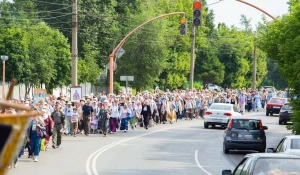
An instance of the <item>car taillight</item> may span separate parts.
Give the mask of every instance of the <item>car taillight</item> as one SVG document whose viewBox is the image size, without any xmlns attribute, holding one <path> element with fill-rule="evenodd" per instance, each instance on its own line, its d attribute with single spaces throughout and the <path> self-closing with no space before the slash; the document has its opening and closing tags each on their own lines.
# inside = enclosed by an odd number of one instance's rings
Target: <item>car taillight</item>
<svg viewBox="0 0 300 175">
<path fill-rule="evenodd" d="M 262 122 L 260 120 L 259 123 L 260 131 L 264 131 Z"/>
<path fill-rule="evenodd" d="M 224 113 L 225 116 L 232 116 L 232 114 L 230 113 Z"/>
<path fill-rule="evenodd" d="M 232 123 L 233 125 L 232 120 L 230 120 L 228 124 L 227 130 L 231 131 L 232 127 Z"/>
<path fill-rule="evenodd" d="M 206 111 L 205 115 L 206 114 L 207 115 L 211 115 L 212 113 L 213 112 Z"/>
</svg>

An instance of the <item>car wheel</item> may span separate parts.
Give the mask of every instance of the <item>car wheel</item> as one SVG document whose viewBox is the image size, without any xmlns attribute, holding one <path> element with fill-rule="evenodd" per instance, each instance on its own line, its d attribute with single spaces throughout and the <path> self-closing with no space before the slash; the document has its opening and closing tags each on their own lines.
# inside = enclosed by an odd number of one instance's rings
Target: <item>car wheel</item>
<svg viewBox="0 0 300 175">
<path fill-rule="evenodd" d="M 225 143 L 223 143 L 223 150 L 225 154 L 229 154 L 229 150 L 225 145 Z"/>
<path fill-rule="evenodd" d="M 204 128 L 208 128 L 208 124 L 206 123 L 204 123 Z"/>
<path fill-rule="evenodd" d="M 279 125 L 282 125 L 284 123 L 281 121 L 279 121 Z"/>
<path fill-rule="evenodd" d="M 271 116 L 273 116 L 273 113 L 270 113 Z"/>
<path fill-rule="evenodd" d="M 269 116 L 269 112 L 267 110 L 266 115 L 267 116 Z"/>
</svg>

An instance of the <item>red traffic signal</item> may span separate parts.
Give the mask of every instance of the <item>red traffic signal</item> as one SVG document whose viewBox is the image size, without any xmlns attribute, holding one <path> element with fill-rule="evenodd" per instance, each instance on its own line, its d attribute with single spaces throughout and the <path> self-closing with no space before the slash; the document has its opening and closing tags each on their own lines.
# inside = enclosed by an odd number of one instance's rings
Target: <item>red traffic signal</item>
<svg viewBox="0 0 300 175">
<path fill-rule="evenodd" d="M 200 9 L 202 6 L 201 2 L 197 1 L 195 1 L 193 5 L 194 9 Z"/>
</svg>

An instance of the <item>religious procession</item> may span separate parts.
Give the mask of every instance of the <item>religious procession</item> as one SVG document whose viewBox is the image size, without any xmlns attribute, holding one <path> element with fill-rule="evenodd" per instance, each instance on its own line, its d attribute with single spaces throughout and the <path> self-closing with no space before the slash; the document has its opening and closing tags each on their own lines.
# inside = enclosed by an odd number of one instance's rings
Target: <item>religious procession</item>
<svg viewBox="0 0 300 175">
<path fill-rule="evenodd" d="M 61 146 L 63 138 L 70 136 L 75 137 L 80 135 L 85 136 L 89 136 L 89 134 L 101 134 L 105 137 L 121 132 L 125 133 L 141 128 L 146 130 L 159 124 L 171 124 L 175 123 L 179 120 L 186 120 L 203 119 L 207 108 L 213 103 L 228 103 L 236 105 L 241 112 L 249 111 L 257 111 L 265 106 L 266 101 L 275 96 L 287 96 L 286 92 L 275 92 L 271 90 L 259 89 L 261 90 L 243 89 L 227 89 L 219 91 L 213 90 L 175 90 L 171 92 L 170 90 L 163 91 L 156 89 L 151 92 L 147 91 L 142 92 L 138 92 L 134 95 L 120 92 L 119 94 L 107 94 L 103 91 L 95 95 L 94 94 L 86 95 L 82 99 L 76 90 L 71 98 L 76 101 L 71 102 L 70 98 L 62 94 L 58 97 L 52 96 L 46 97 L 45 101 L 40 99 L 39 103 L 34 104 L 33 99 L 29 98 L 19 100 L 13 97 L 12 103 L 24 104 L 31 107 L 32 111 L 41 111 L 43 115 L 32 117 L 29 125 L 23 145 L 16 159 L 11 167 L 17 167 L 18 158 L 24 155 L 24 150 L 28 148 L 28 158 L 32 158 L 34 162 L 38 162 L 38 157 L 41 150 L 46 151 L 50 148 L 57 149 Z M 5 113 L 15 113 L 18 112 L 11 108 L 7 108 Z"/>
</svg>

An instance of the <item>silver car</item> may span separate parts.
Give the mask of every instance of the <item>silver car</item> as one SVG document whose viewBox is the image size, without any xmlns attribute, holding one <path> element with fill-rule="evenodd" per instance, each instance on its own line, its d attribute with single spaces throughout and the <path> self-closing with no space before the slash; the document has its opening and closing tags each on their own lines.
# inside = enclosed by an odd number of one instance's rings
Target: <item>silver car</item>
<svg viewBox="0 0 300 175">
<path fill-rule="evenodd" d="M 207 110 L 204 116 L 204 128 L 208 128 L 210 124 L 213 128 L 214 127 L 217 125 L 219 125 L 223 127 L 227 127 L 228 122 L 231 117 L 236 116 L 242 116 L 242 115 L 236 106 L 232 104 L 222 103 L 213 103 Z"/>
<path fill-rule="evenodd" d="M 267 148 L 266 152 L 269 153 L 284 153 L 295 154 L 300 155 L 300 136 L 294 135 L 290 135 L 292 136 L 287 136 L 282 139 L 279 143 L 276 149 L 274 148 Z"/>
</svg>

